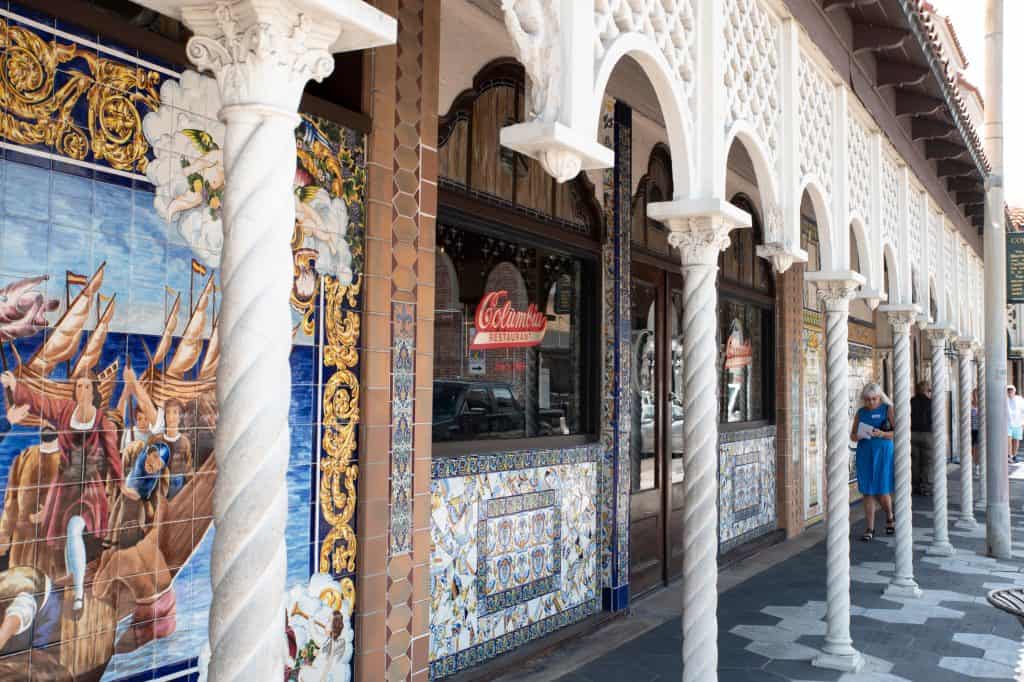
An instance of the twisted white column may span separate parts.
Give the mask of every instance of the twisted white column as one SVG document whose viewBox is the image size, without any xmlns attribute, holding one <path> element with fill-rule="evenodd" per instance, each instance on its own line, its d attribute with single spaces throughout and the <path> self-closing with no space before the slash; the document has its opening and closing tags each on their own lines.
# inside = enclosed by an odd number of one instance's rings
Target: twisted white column
<svg viewBox="0 0 1024 682">
<path fill-rule="evenodd" d="M 223 145 L 225 180 L 221 266 L 222 303 L 219 328 L 222 350 L 217 376 L 218 419 L 215 450 L 218 470 L 213 503 L 215 532 L 211 570 L 213 597 L 209 618 L 211 654 L 209 679 L 216 681 L 281 680 L 286 650 L 283 627 L 286 568 L 285 530 L 287 514 L 286 473 L 289 455 L 291 315 L 289 305 L 293 268 L 290 244 L 296 214 L 292 188 L 296 164 L 294 130 L 300 119 L 296 112 L 307 79 L 325 77 L 334 67 L 327 48 L 340 32 L 340 22 L 301 14 L 296 8 L 246 0 L 237 2 L 184 8 L 183 20 L 196 33 L 187 46 L 188 55 L 198 68 L 215 73 L 223 103 L 220 115 L 226 130 Z"/>
<path fill-rule="evenodd" d="M 850 562 L 849 455 L 850 430 L 848 380 L 849 369 L 848 322 L 849 303 L 863 280 L 858 276 L 839 279 L 818 279 L 806 277 L 818 283 L 818 292 L 826 306 L 827 388 L 827 602 L 826 614 L 827 629 L 823 653 L 812 661 L 815 666 L 852 672 L 858 672 L 864 663 L 863 656 L 853 647 L 850 632 Z"/>
<path fill-rule="evenodd" d="M 978 431 L 979 435 L 977 452 L 979 468 L 979 488 L 976 504 L 983 509 L 987 506 L 987 459 L 986 426 L 987 428 L 985 377 L 986 373 L 985 364 L 985 354 L 984 347 L 979 343 L 975 343 L 975 355 L 977 380 L 978 412 L 979 416 Z"/>
<path fill-rule="evenodd" d="M 973 529 L 977 526 L 974 514 L 973 489 L 973 462 L 971 440 L 971 384 L 973 345 L 973 339 L 960 339 L 955 343 L 958 352 L 960 421 L 960 482 L 961 486 L 960 497 L 960 517 L 956 525 L 965 529 Z"/>
<path fill-rule="evenodd" d="M 919 597 L 921 592 L 914 578 L 913 560 L 911 466 L 910 426 L 911 374 L 910 346 L 909 333 L 917 312 L 917 306 L 894 306 L 885 307 L 893 333 L 894 347 L 894 402 L 895 436 L 894 448 L 895 471 L 894 509 L 896 528 L 895 573 L 885 593 L 890 596 Z"/>
<path fill-rule="evenodd" d="M 941 328 L 929 328 L 926 332 L 931 348 L 931 359 L 932 389 L 931 412 L 933 442 L 932 463 L 932 494 L 934 517 L 934 528 L 933 541 L 926 553 L 937 556 L 951 556 L 955 551 L 949 541 L 947 511 L 947 477 L 948 441 L 946 428 L 947 420 L 947 397 L 948 383 L 945 347 L 950 330 Z"/>
<path fill-rule="evenodd" d="M 682 644 L 683 682 L 714 682 L 717 678 L 718 655 L 717 584 L 718 517 L 717 513 L 718 427 L 717 371 L 714 359 L 717 355 L 717 255 L 729 245 L 729 230 L 740 225 L 749 226 L 749 216 L 736 208 L 720 202 L 709 212 L 706 202 L 698 206 L 703 212 L 694 214 L 685 201 L 652 204 L 651 216 L 670 225 L 670 244 L 679 249 L 683 276 L 683 318 L 682 329 L 684 360 L 684 446 L 683 583 Z"/>
</svg>

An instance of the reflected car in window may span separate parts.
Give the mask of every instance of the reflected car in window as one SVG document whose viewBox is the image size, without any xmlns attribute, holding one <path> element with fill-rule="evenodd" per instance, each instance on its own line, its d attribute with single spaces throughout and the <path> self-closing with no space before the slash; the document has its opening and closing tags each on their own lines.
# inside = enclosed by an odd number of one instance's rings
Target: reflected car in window
<svg viewBox="0 0 1024 682">
<path fill-rule="evenodd" d="M 515 396 L 512 386 L 508 383 L 496 382 L 453 380 L 440 380 L 433 383 L 433 441 L 456 441 L 483 438 L 524 438 L 526 421 L 526 409 Z M 539 409 L 538 422 L 539 435 L 546 436 L 568 434 L 564 412 L 558 409 Z"/>
</svg>

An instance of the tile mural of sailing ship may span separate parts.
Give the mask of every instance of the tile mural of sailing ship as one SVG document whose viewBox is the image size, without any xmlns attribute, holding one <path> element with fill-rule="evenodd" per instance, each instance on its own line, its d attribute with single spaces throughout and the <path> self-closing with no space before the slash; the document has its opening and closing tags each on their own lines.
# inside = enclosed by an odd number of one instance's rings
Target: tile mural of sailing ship
<svg viewBox="0 0 1024 682">
<path fill-rule="evenodd" d="M 1 131 L 5 142 L 0 163 L 0 378 L 0 679 L 109 680 L 202 672 L 211 593 L 212 501 L 216 470 L 219 256 L 224 175 L 220 150 L 224 137 L 215 82 L 188 70 L 182 74 L 107 49 L 33 14 L 28 18 L 0 9 L 5 48 L 0 54 L 0 85 L 9 105 L 3 116 L 20 124 L 21 138 Z M 358 403 L 358 319 L 365 177 L 362 135 L 326 121 L 305 117 L 297 130 L 296 217 L 291 248 L 296 270 L 292 294 L 293 328 L 288 538 L 288 678 L 350 679 L 355 553 L 351 524 L 355 501 L 355 438 L 320 440 L 321 423 L 351 435 L 359 418 L 357 410 L 321 415 L 326 380 L 333 378 L 332 405 L 341 404 L 339 391 Z M 318 497 L 317 466 L 347 494 Z M 92 92 L 108 75 L 120 95 L 111 99 Z M 41 100 L 20 86 L 41 82 L 50 96 Z M 46 128 L 50 109 L 65 112 L 57 131 Z M 105 116 L 122 127 L 92 124 Z"/>
</svg>

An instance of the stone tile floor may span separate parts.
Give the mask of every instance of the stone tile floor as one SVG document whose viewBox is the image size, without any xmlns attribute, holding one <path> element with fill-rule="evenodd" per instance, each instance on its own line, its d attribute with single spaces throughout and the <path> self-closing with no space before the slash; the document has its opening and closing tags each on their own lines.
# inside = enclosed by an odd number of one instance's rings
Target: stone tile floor
<svg viewBox="0 0 1024 682">
<path fill-rule="evenodd" d="M 882 535 L 870 543 L 859 542 L 864 523 L 860 506 L 853 510 L 851 631 L 855 646 L 867 657 L 864 671 L 854 675 L 814 668 L 809 662 L 823 646 L 825 629 L 825 547 L 822 527 L 804 534 L 818 540 L 775 560 L 756 557 L 750 561 L 763 564 L 752 577 L 731 580 L 724 572 L 720 587 L 719 616 L 719 682 L 759 681 L 826 682 L 938 682 L 972 680 L 1013 680 L 1024 629 L 1013 617 L 991 607 L 984 598 L 989 589 L 1024 584 L 1024 465 L 1016 465 L 1017 475 L 1011 484 L 1014 557 L 1000 562 L 982 555 L 985 547 L 984 511 L 976 510 L 977 529 L 964 531 L 953 524 L 958 517 L 957 467 L 950 470 L 950 538 L 957 551 L 953 558 L 926 557 L 924 551 L 932 537 L 931 498 L 914 497 L 915 572 L 924 594 L 920 599 L 883 598 L 882 592 L 893 572 L 894 538 Z M 531 664 L 506 680 L 561 680 L 565 682 L 602 682 L 616 680 L 651 682 L 680 679 L 681 621 L 668 611 L 680 603 L 678 585 L 637 601 L 625 623 L 636 619 L 647 626 L 612 625 L 561 652 Z M 875 528 L 885 528 L 881 515 Z"/>
</svg>

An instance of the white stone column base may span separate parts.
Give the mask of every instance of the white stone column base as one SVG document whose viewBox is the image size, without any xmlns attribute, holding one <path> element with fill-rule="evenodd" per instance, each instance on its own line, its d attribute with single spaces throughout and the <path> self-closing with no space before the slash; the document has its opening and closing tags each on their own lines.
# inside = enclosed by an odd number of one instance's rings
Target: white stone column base
<svg viewBox="0 0 1024 682">
<path fill-rule="evenodd" d="M 853 673 L 858 673 L 863 669 L 865 662 L 863 655 L 849 644 L 833 647 L 840 652 L 832 653 L 827 650 L 832 646 L 826 643 L 824 651 L 812 660 L 813 667 Z"/>
<path fill-rule="evenodd" d="M 976 519 L 971 516 L 963 516 L 954 523 L 955 527 L 964 530 L 972 530 L 976 529 L 978 525 Z"/>
<path fill-rule="evenodd" d="M 938 543 L 933 543 L 926 549 L 925 554 L 929 556 L 949 557 L 954 555 L 956 551 L 954 547 L 948 542 L 942 542 Z"/>
<path fill-rule="evenodd" d="M 988 532 L 988 556 L 999 559 L 1011 559 L 1010 534 L 1004 530 L 1011 527 L 1010 507 L 1008 502 L 998 503 L 991 502 L 986 509 L 986 519 L 990 528 L 1001 529 L 1001 532 Z M 1004 538 L 1006 542 L 1004 547 Z"/>
<path fill-rule="evenodd" d="M 917 583 L 912 579 L 906 581 L 894 578 L 892 582 L 887 586 L 883 593 L 883 597 L 910 598 L 916 599 L 921 597 L 923 593 Z"/>
</svg>

